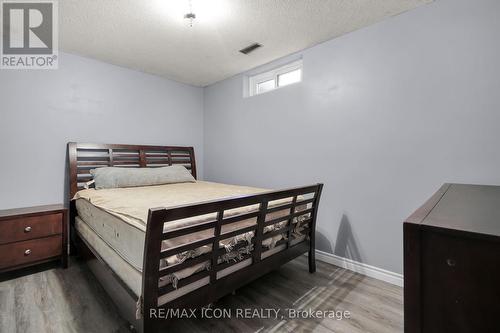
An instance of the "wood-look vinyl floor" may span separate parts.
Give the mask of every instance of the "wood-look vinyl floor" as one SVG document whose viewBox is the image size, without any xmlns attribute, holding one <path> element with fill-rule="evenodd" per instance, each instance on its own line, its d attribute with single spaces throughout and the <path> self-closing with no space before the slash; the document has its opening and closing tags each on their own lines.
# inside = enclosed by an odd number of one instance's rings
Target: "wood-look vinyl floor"
<svg viewBox="0 0 500 333">
<path fill-rule="evenodd" d="M 403 331 L 403 309 L 401 288 L 318 261 L 318 268 L 315 274 L 308 274 L 306 257 L 302 256 L 271 273 L 236 291 L 236 295 L 229 295 L 218 301 L 213 307 L 219 309 L 229 309 L 233 317 L 228 319 L 180 319 L 173 322 L 168 332 L 236 332 L 240 333 L 253 332 L 377 332 L 386 333 Z M 98 333 L 115 332 L 130 332 L 127 323 L 117 315 L 116 308 L 84 263 L 73 259 L 67 271 L 54 267 L 47 270 L 19 277 L 8 276 L 9 280 L 0 281 L 0 333 L 45 333 L 94 332 Z M 264 308 L 281 309 L 280 314 L 286 314 L 286 308 L 299 309 L 350 311 L 350 318 L 339 320 L 329 318 L 303 319 L 272 318 L 268 319 L 247 319 L 235 318 L 237 308 L 258 309 Z"/>
</svg>

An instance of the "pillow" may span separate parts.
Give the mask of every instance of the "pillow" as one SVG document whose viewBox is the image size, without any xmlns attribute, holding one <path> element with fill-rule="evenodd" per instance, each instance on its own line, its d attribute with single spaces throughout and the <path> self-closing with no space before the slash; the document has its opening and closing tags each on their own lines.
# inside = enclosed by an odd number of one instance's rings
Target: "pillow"
<svg viewBox="0 0 500 333">
<path fill-rule="evenodd" d="M 190 172 L 183 166 L 176 165 L 171 166 L 152 168 L 134 168 L 112 167 L 104 167 L 90 170 L 90 174 L 92 175 L 95 182 L 95 189 L 101 189 L 113 188 L 132 187 L 168 184 L 173 183 L 192 182 L 196 181 Z"/>
</svg>

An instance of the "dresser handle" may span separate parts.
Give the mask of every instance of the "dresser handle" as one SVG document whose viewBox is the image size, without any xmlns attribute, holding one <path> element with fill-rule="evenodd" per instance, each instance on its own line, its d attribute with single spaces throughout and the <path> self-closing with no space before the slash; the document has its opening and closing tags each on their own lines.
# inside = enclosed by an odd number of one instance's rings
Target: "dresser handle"
<svg viewBox="0 0 500 333">
<path fill-rule="evenodd" d="M 31 226 L 28 226 L 24 228 L 24 232 L 27 233 L 31 232 L 32 228 Z"/>
<path fill-rule="evenodd" d="M 447 261 L 446 261 L 448 266 L 451 267 L 455 267 L 456 265 L 456 261 L 453 259 L 447 259 Z"/>
<path fill-rule="evenodd" d="M 31 250 L 29 249 L 28 249 L 24 251 L 24 255 L 27 256 L 31 254 Z"/>
</svg>

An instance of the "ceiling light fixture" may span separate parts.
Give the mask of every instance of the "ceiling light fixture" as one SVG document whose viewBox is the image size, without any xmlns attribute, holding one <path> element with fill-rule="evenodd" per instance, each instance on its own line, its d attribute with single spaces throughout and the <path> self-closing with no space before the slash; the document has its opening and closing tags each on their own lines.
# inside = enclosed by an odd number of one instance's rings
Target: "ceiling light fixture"
<svg viewBox="0 0 500 333">
<path fill-rule="evenodd" d="M 153 2 L 158 9 L 159 19 L 183 28 L 190 30 L 197 30 L 201 28 L 206 29 L 218 28 L 223 26 L 231 17 L 231 13 L 235 10 L 231 7 L 237 1 L 225 0 L 149 0 L 145 2 Z"/>
<path fill-rule="evenodd" d="M 193 22 L 196 17 L 196 16 L 193 11 L 192 6 L 192 2 L 193 1 L 189 0 L 189 13 L 186 13 L 184 16 L 184 18 L 189 20 L 189 26 L 191 27 L 193 26 Z"/>
</svg>

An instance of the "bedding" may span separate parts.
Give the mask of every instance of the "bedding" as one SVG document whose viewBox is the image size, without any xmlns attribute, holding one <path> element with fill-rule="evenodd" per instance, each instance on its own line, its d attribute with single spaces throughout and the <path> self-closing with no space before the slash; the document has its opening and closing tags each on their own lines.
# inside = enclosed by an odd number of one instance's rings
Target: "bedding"
<svg viewBox="0 0 500 333">
<path fill-rule="evenodd" d="M 173 165 L 169 166 L 152 168 L 134 168 L 112 167 L 103 167 L 90 170 L 90 173 L 93 177 L 96 189 L 132 187 L 157 185 L 188 182 L 196 182 L 190 171 L 188 171 L 183 165 Z"/>
<path fill-rule="evenodd" d="M 143 187 L 103 189 L 88 189 L 77 192 L 75 197 L 78 214 L 85 222 L 102 240 L 110 248 L 138 272 L 142 272 L 145 234 L 148 210 L 152 207 L 171 207 L 186 204 L 193 204 L 203 201 L 266 192 L 264 189 L 198 181 L 194 183 L 183 183 Z M 249 243 L 253 236 L 253 231 L 220 241 L 220 246 L 226 248 L 227 252 L 219 261 L 240 260 L 243 251 L 251 251 L 250 245 L 241 249 L 237 252 L 231 250 L 239 242 L 245 242 Z M 204 231 L 179 237 L 163 242 L 162 247 L 164 249 L 213 236 L 213 228 Z M 166 258 L 160 265 L 166 267 L 211 251 L 211 244 L 199 248 Z M 164 282 L 172 283 L 175 287 L 178 280 L 208 268 L 208 261 L 174 273 L 164 278 Z M 165 223 L 165 231 L 195 224 L 215 219 L 215 214 L 209 214 L 202 216 Z M 228 232 L 256 224 L 257 219 L 254 218 L 223 226 L 222 233 Z M 257 210 L 257 204 L 225 212 L 225 217 Z M 263 247 L 271 248 L 286 235 L 280 234 L 265 240 Z M 290 209 L 285 209 L 266 215 L 266 221 L 288 215 Z M 264 233 L 281 228 L 288 222 L 283 221 L 272 226 L 266 226 Z M 270 207 L 290 202 L 289 198 L 268 203 Z M 296 235 L 300 236 L 300 222 L 296 224 Z M 305 207 L 296 207 L 299 211 Z"/>
</svg>

